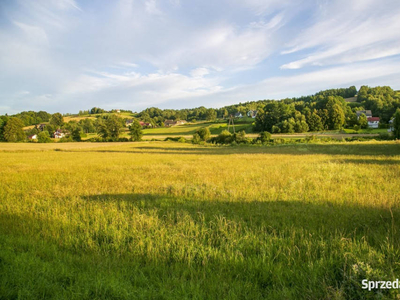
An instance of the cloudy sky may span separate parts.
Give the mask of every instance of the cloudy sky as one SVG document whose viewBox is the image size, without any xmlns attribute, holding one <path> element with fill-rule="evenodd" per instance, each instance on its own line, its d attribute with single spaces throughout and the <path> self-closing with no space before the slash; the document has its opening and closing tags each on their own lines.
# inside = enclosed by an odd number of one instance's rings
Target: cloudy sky
<svg viewBox="0 0 400 300">
<path fill-rule="evenodd" d="M 392 0 L 202 0 L 0 0 L 0 114 L 10 114 L 25 110 L 45 110 L 51 112 L 73 113 L 96 106 L 107 109 L 120 108 L 138 111 L 151 106 L 163 108 L 185 108 L 201 106 L 216 107 L 252 100 L 280 98 L 312 94 L 322 89 L 366 85 L 388 85 L 400 90 L 400 0 Z"/>
</svg>

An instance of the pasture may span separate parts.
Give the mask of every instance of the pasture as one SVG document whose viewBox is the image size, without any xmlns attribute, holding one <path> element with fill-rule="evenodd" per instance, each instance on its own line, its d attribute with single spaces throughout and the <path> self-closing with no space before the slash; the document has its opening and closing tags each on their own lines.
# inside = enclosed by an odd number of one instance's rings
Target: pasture
<svg viewBox="0 0 400 300">
<path fill-rule="evenodd" d="M 280 299 L 390 299 L 399 297 L 399 290 L 366 291 L 361 289 L 361 279 L 394 280 L 400 277 L 400 142 L 366 142 L 264 146 L 201 146 L 169 142 L 22 144 L 0 144 L 0 299 Z"/>
</svg>

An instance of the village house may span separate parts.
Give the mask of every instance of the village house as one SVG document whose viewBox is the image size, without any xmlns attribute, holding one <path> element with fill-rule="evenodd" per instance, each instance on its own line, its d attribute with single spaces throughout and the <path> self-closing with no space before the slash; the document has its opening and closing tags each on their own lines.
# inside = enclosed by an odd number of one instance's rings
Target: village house
<svg viewBox="0 0 400 300">
<path fill-rule="evenodd" d="M 240 112 L 236 112 L 238 113 L 235 113 L 234 117 L 237 118 L 242 118 L 243 116 Z"/>
<path fill-rule="evenodd" d="M 380 119 L 379 117 L 368 117 L 367 119 L 368 123 L 368 127 L 371 128 L 377 128 L 379 127 L 379 123 Z"/>
<path fill-rule="evenodd" d="M 59 139 L 65 137 L 65 133 L 63 132 L 59 129 L 55 131 L 53 135 L 53 136 L 55 139 Z"/>
<path fill-rule="evenodd" d="M 133 121 L 133 119 L 127 119 L 125 122 L 126 126 L 128 127 L 132 125 Z"/>
<path fill-rule="evenodd" d="M 247 116 L 252 118 L 256 118 L 257 112 L 257 110 L 251 110 L 247 112 Z"/>
<path fill-rule="evenodd" d="M 31 135 L 29 135 L 28 138 L 30 140 L 36 140 L 37 139 L 37 135 L 35 134 Z"/>
<path fill-rule="evenodd" d="M 152 127 L 152 124 L 147 122 L 139 121 L 141 122 L 139 122 L 142 127 Z"/>
<path fill-rule="evenodd" d="M 181 125 L 187 123 L 187 121 L 185 120 L 165 120 L 164 122 L 164 126 L 167 127 L 169 127 L 177 125 Z"/>
<path fill-rule="evenodd" d="M 367 118 L 372 117 L 372 111 L 370 110 L 361 110 L 363 111 L 358 111 L 356 112 L 357 118 L 358 120 L 359 118 L 363 113 Z"/>
</svg>

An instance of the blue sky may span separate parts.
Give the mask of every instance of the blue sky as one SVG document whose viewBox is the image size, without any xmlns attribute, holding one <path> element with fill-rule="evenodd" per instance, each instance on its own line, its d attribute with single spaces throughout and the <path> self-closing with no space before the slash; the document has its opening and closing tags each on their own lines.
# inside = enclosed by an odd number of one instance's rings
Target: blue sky
<svg viewBox="0 0 400 300">
<path fill-rule="evenodd" d="M 138 111 L 151 106 L 163 108 L 217 107 L 251 100 L 274 99 L 312 94 L 322 89 L 367 85 L 388 85 L 400 90 L 400 2 L 396 0 L 296 0 L 213 0 L 96 0 L 0 0 L 0 114 L 11 114 L 25 110 L 45 110 L 51 112 L 75 112 L 96 106 L 107 109 L 120 108 Z"/>
</svg>

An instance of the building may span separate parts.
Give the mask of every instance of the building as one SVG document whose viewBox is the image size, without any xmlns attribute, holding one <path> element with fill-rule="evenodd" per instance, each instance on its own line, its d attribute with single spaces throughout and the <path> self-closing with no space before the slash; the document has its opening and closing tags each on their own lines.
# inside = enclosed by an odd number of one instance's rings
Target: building
<svg viewBox="0 0 400 300">
<path fill-rule="evenodd" d="M 242 118 L 243 116 L 240 112 L 236 112 L 238 113 L 235 113 L 234 117 L 237 118 Z"/>
<path fill-rule="evenodd" d="M 121 112 L 120 109 L 116 109 L 115 111 L 116 113 L 120 113 Z"/>
<path fill-rule="evenodd" d="M 169 127 L 177 125 L 181 125 L 187 123 L 187 121 L 185 120 L 165 120 L 164 122 L 164 126 Z"/>
<path fill-rule="evenodd" d="M 152 124 L 147 122 L 139 121 L 141 122 L 139 122 L 142 127 L 152 127 Z"/>
<path fill-rule="evenodd" d="M 127 127 L 131 126 L 133 122 L 133 119 L 126 119 L 125 123 Z"/>
<path fill-rule="evenodd" d="M 37 135 L 35 134 L 31 135 L 29 135 L 28 138 L 30 140 L 37 140 Z"/>
<path fill-rule="evenodd" d="M 256 118 L 257 112 L 257 110 L 251 110 L 247 112 L 247 116 L 252 118 Z"/>
<path fill-rule="evenodd" d="M 359 118 L 363 113 L 367 118 L 372 117 L 372 111 L 370 110 L 364 110 L 362 111 L 358 111 L 356 112 L 357 118 L 358 120 Z"/>
<path fill-rule="evenodd" d="M 367 118 L 368 122 L 368 127 L 371 128 L 377 128 L 379 127 L 379 123 L 380 119 L 379 117 L 369 117 Z"/>
<path fill-rule="evenodd" d="M 53 136 L 55 139 L 59 139 L 65 137 L 65 133 L 63 132 L 59 129 L 55 131 L 53 135 Z"/>
</svg>

